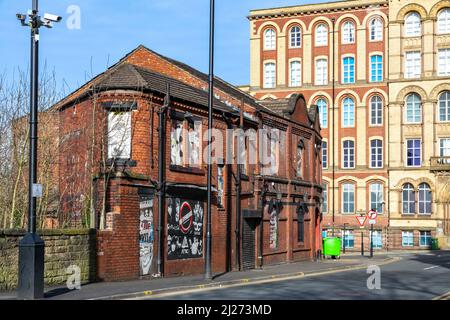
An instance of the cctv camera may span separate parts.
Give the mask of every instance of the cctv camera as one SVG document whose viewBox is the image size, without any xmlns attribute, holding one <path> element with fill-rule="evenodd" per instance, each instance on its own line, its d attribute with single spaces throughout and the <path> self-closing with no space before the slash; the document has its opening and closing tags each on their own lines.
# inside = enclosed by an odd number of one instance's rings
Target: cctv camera
<svg viewBox="0 0 450 320">
<path fill-rule="evenodd" d="M 21 20 L 25 20 L 26 19 L 26 15 L 22 14 L 16 14 L 17 19 Z"/>
<path fill-rule="evenodd" d="M 44 13 L 44 19 L 47 20 L 54 22 L 58 22 L 62 20 L 62 17 L 60 16 L 55 15 L 46 13 L 45 15 Z"/>
</svg>

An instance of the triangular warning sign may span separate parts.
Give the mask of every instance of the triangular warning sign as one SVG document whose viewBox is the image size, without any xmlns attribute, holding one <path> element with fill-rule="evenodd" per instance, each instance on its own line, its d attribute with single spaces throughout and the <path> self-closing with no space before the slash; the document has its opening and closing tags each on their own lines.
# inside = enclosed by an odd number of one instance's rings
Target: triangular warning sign
<svg viewBox="0 0 450 320">
<path fill-rule="evenodd" d="M 360 226 L 364 226 L 365 223 L 367 219 L 367 216 L 356 216 L 356 218 L 358 221 L 360 225 Z"/>
</svg>

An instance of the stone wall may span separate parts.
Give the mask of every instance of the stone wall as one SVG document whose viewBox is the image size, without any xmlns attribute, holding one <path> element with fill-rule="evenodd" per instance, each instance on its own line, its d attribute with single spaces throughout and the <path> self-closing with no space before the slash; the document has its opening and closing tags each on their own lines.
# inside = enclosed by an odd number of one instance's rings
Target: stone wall
<svg viewBox="0 0 450 320">
<path fill-rule="evenodd" d="M 45 285 L 55 285 L 64 284 L 68 279 L 67 268 L 71 265 L 77 265 L 81 270 L 81 282 L 86 283 L 94 281 L 96 274 L 96 230 L 46 230 L 39 233 L 45 242 Z M 0 290 L 11 290 L 16 288 L 18 281 L 18 266 L 19 242 L 25 233 L 23 231 L 11 230 L 0 230 Z"/>
</svg>

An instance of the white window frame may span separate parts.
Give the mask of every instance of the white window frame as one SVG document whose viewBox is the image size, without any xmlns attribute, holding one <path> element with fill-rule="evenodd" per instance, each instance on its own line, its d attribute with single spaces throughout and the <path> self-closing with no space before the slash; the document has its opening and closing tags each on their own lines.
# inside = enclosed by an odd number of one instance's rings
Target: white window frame
<svg viewBox="0 0 450 320">
<path fill-rule="evenodd" d="M 319 98 L 316 102 L 317 107 L 318 105 L 319 113 L 319 117 L 321 128 L 323 129 L 328 127 L 328 104 L 326 99 L 324 98 Z M 325 103 L 321 103 L 322 100 Z"/>
<path fill-rule="evenodd" d="M 351 214 L 355 213 L 355 209 L 356 205 L 355 201 L 356 199 L 356 191 L 355 184 L 353 183 L 345 183 L 343 184 L 342 185 L 342 213 L 345 214 Z M 348 201 L 345 200 L 345 193 L 349 193 L 348 197 L 349 199 L 351 194 L 353 194 L 353 202 L 352 202 L 348 199 Z M 349 208 L 352 204 L 353 206 L 353 210 L 346 211 L 346 204 L 349 210 L 351 208 Z"/>
<path fill-rule="evenodd" d="M 326 46 L 328 45 L 328 28 L 326 24 L 325 23 L 321 23 L 315 27 L 315 47 Z"/>
<path fill-rule="evenodd" d="M 418 124 L 422 123 L 422 99 L 420 95 L 416 93 L 411 93 L 406 96 L 405 103 L 404 119 L 405 123 L 410 124 Z M 412 119 L 408 119 L 408 111 L 411 108 Z M 418 100 L 417 101 L 414 97 L 418 98 Z M 412 100 L 409 99 L 411 98 Z"/>
<path fill-rule="evenodd" d="M 301 48 L 302 44 L 302 31 L 300 26 L 294 25 L 296 26 L 294 26 L 290 28 L 289 36 L 290 34 L 289 43 L 289 48 Z M 297 28 L 297 29 L 295 32 L 294 29 Z M 294 46 L 293 44 L 294 41 Z M 299 41 L 299 45 L 298 43 Z"/>
<path fill-rule="evenodd" d="M 423 162 L 423 158 L 422 151 L 423 153 L 422 143 L 422 139 L 418 138 L 409 138 L 405 140 L 405 166 L 414 168 L 415 167 L 417 168 L 422 166 Z M 408 165 L 408 141 L 419 141 L 420 143 L 419 142 L 420 150 L 419 148 L 420 154 L 420 164 L 418 165 Z M 413 150 L 415 149 L 414 147 Z M 414 160 L 414 157 L 413 158 Z"/>
<path fill-rule="evenodd" d="M 379 17 L 375 17 L 370 20 L 369 25 L 369 41 L 372 42 L 382 41 L 383 39 L 383 22 L 381 18 Z"/>
<path fill-rule="evenodd" d="M 345 21 L 342 27 L 342 44 L 351 44 L 355 43 L 356 36 L 355 25 L 353 22 L 349 21 Z"/>
<path fill-rule="evenodd" d="M 376 169 L 383 168 L 383 159 L 384 161 L 383 154 L 383 148 L 384 148 L 383 144 L 383 140 L 379 138 L 369 139 L 369 143 L 370 153 L 369 151 L 370 156 L 369 163 L 369 167 L 372 168 Z M 374 152 L 372 145 L 373 141 L 374 143 L 376 141 L 380 141 L 381 143 L 381 148 L 380 146 L 376 146 L 376 151 L 374 155 L 373 150 Z M 375 166 L 373 165 L 372 158 L 375 154 L 376 158 L 375 163 Z M 381 155 L 381 164 L 379 167 L 378 162 L 378 156 Z"/>
<path fill-rule="evenodd" d="M 329 159 L 328 154 L 329 149 L 328 142 L 325 138 L 323 141 L 322 139 L 321 157 L 322 163 L 322 167 L 323 169 L 327 169 L 328 167 L 328 163 Z M 323 144 L 324 142 L 326 145 L 326 147 L 324 149 Z M 324 163 L 326 164 L 325 166 L 323 165 Z M 325 163 L 324 161 L 325 158 Z"/>
<path fill-rule="evenodd" d="M 342 102 L 342 127 L 344 128 L 348 128 L 355 127 L 355 118 L 356 108 L 355 101 L 353 98 L 349 97 L 345 97 Z M 352 105 L 352 110 L 348 109 L 346 109 L 351 107 Z M 353 103 L 348 103 L 346 102 L 350 101 Z"/>
<path fill-rule="evenodd" d="M 421 52 L 419 51 L 409 51 L 405 53 L 405 62 L 404 77 L 407 79 L 413 79 L 420 78 L 422 74 L 422 65 Z"/>
<path fill-rule="evenodd" d="M 441 122 L 450 122 L 450 91 L 442 91 L 438 98 L 438 121 Z"/>
<path fill-rule="evenodd" d="M 438 71 L 438 76 L 450 76 L 450 48 L 443 48 L 438 50 L 438 65 L 437 69 Z"/>
<path fill-rule="evenodd" d="M 415 196 L 416 198 L 416 192 L 413 185 L 411 183 L 407 183 L 402 186 L 401 197 L 402 203 L 401 201 L 402 206 L 402 210 L 401 211 L 402 215 L 415 215 L 416 213 L 416 201 Z M 404 191 L 405 193 L 405 191 L 409 192 L 407 194 L 408 196 L 405 202 Z M 413 212 L 410 212 L 411 202 L 413 205 Z M 408 210 L 406 213 L 405 210 L 405 204 L 406 202 Z M 412 190 L 412 198 L 410 193 Z M 405 188 L 408 187 L 407 189 Z"/>
<path fill-rule="evenodd" d="M 349 139 L 343 139 L 342 142 L 342 169 L 354 169 L 356 164 L 356 154 L 355 150 L 356 146 L 355 140 Z M 350 147 L 346 148 L 345 146 L 345 142 L 352 142 L 354 147 Z M 348 159 L 348 163 L 345 162 L 345 157 L 349 158 Z M 353 162 L 352 164 L 351 157 L 352 155 L 353 157 Z"/>
<path fill-rule="evenodd" d="M 383 210 L 384 192 L 383 184 L 380 182 L 374 182 L 369 185 L 369 203 L 370 207 L 368 209 L 370 210 L 375 209 L 376 210 L 378 214 L 383 214 Z M 378 204 L 375 208 L 373 208 L 372 203 L 375 201 L 372 201 L 372 195 L 374 195 L 378 199 L 374 202 Z M 381 207 L 381 210 L 379 210 L 379 207 Z"/>
<path fill-rule="evenodd" d="M 276 43 L 277 41 L 276 36 L 277 38 L 276 32 L 273 28 L 269 28 L 264 31 L 264 44 L 263 46 L 265 51 L 274 50 L 276 49 Z"/>
<path fill-rule="evenodd" d="M 419 13 L 415 12 L 410 12 L 412 13 L 407 14 L 405 18 L 405 23 L 404 28 L 405 28 L 404 32 L 404 36 L 407 37 L 417 37 L 422 35 L 422 26 L 421 17 Z"/>
<path fill-rule="evenodd" d="M 381 96 L 377 94 L 376 94 L 371 97 L 369 104 L 370 102 L 370 126 L 382 126 L 383 124 L 384 117 L 383 116 L 383 100 Z M 373 116 L 375 112 L 375 119 Z"/>
<path fill-rule="evenodd" d="M 345 84 L 354 84 L 356 81 L 356 60 L 354 56 L 352 55 L 347 55 L 342 57 L 342 83 Z M 346 65 L 345 61 L 348 59 L 353 59 L 348 61 L 353 61 L 352 65 L 350 63 Z M 353 73 L 353 79 L 351 76 L 352 71 Z"/>
<path fill-rule="evenodd" d="M 419 231 L 419 246 L 422 247 L 430 247 L 431 243 L 431 231 Z M 422 244 L 422 240 L 423 238 L 428 239 L 429 244 L 425 244 L 425 245 Z"/>
<path fill-rule="evenodd" d="M 439 138 L 439 147 L 438 145 L 439 155 L 441 157 L 450 157 L 450 137 L 441 137 L 443 138 Z"/>
<path fill-rule="evenodd" d="M 289 86 L 292 87 L 300 87 L 302 84 L 302 64 L 301 60 L 295 59 L 297 60 L 290 60 L 289 65 Z M 298 73 L 298 79 L 294 79 L 293 77 L 294 75 L 293 71 L 299 72 Z M 294 64 L 298 64 L 298 70 L 293 70 L 293 66 Z"/>
<path fill-rule="evenodd" d="M 433 196 L 430 185 L 426 183 L 421 183 L 418 187 L 417 197 L 417 201 L 418 209 L 417 211 L 419 215 L 425 216 L 429 216 L 432 214 L 433 208 L 432 209 L 433 203 Z M 430 193 L 430 201 L 428 202 L 424 197 L 424 200 L 421 200 L 421 193 L 427 191 L 431 192 Z M 430 204 L 430 212 L 425 212 L 426 211 L 427 202 L 428 203 Z M 421 213 L 421 204 L 423 204 L 425 208 L 425 211 Z M 424 188 L 426 186 L 429 188 Z M 426 197 L 426 194 L 423 196 Z"/>
<path fill-rule="evenodd" d="M 263 75 L 263 88 L 267 89 L 271 89 L 276 87 L 276 63 L 273 61 L 266 61 L 264 62 Z M 273 68 L 273 72 L 271 69 L 269 72 L 268 67 L 269 65 L 274 67 Z M 270 75 L 268 74 L 270 71 Z M 270 82 L 269 84 L 269 80 L 271 80 Z M 273 78 L 272 76 L 273 73 Z"/>
<path fill-rule="evenodd" d="M 414 245 L 414 232 L 412 231 L 402 231 L 402 247 L 413 247 Z M 405 239 L 409 241 L 405 242 Z M 410 241 L 411 239 L 412 241 L 412 242 Z"/>
<path fill-rule="evenodd" d="M 369 76 L 370 82 L 375 83 L 383 82 L 384 78 L 384 68 L 383 66 L 384 62 L 383 55 L 378 53 L 370 55 L 369 64 L 370 62 L 370 74 Z M 380 57 L 382 61 L 373 63 L 372 59 L 376 57 Z M 381 72 L 381 79 L 378 78 L 379 74 L 380 70 Z M 375 73 L 375 80 L 373 77 L 374 71 Z"/>
<path fill-rule="evenodd" d="M 315 85 L 328 85 L 328 59 L 326 58 L 317 58 L 315 62 Z"/>
<path fill-rule="evenodd" d="M 437 33 L 440 34 L 445 34 L 450 33 L 450 8 L 444 8 L 439 11 L 437 18 Z"/>
</svg>

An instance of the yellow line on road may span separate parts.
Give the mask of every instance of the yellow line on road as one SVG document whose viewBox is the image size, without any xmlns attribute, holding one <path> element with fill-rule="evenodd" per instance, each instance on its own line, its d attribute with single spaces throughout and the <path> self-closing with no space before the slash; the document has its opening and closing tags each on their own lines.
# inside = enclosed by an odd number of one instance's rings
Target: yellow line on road
<svg viewBox="0 0 450 320">
<path fill-rule="evenodd" d="M 234 284 L 219 284 L 213 287 L 207 287 L 195 289 L 189 289 L 152 295 L 151 297 L 147 296 L 128 299 L 125 300 L 136 300 L 162 298 L 173 296 L 189 294 L 190 293 L 197 293 L 222 289 L 226 289 L 236 287 L 240 287 L 249 285 L 253 285 L 270 283 L 283 281 L 288 280 L 294 280 L 302 278 L 319 276 L 329 274 L 358 270 L 362 269 L 367 268 L 368 264 L 366 265 L 360 265 L 356 266 L 348 267 L 344 269 L 332 270 L 317 272 L 305 275 L 302 271 L 294 275 L 289 276 L 285 276 L 273 277 L 268 279 L 256 280 L 252 281 L 249 279 L 242 279 L 241 282 Z M 378 263 L 373 263 L 379 266 L 388 264 L 402 260 L 401 258 L 391 258 L 390 260 Z"/>
</svg>

